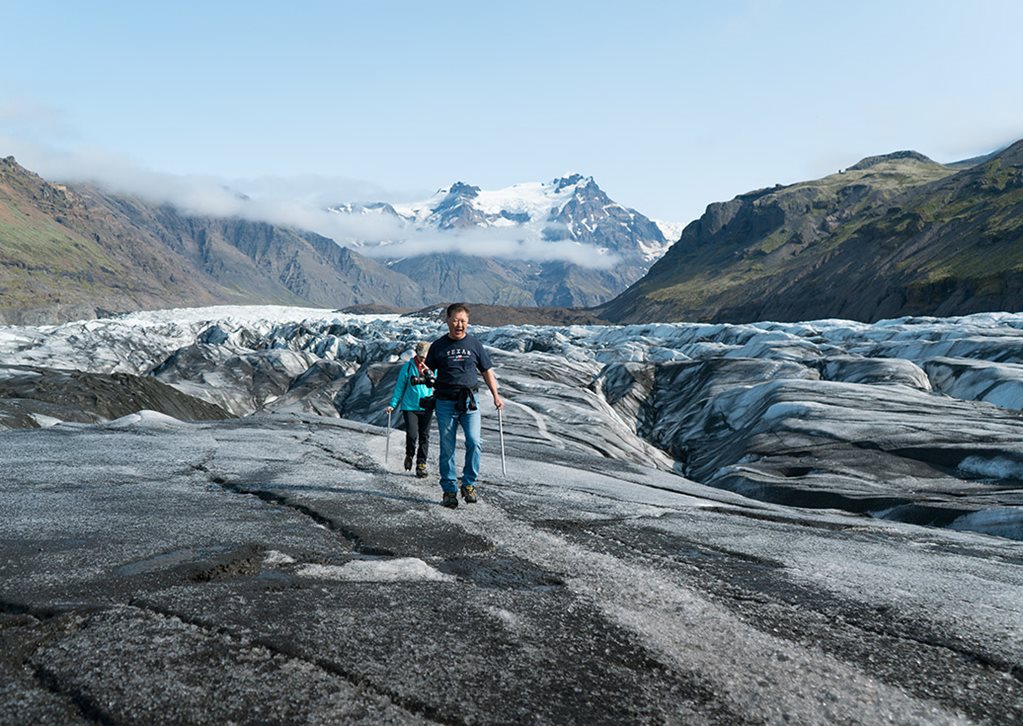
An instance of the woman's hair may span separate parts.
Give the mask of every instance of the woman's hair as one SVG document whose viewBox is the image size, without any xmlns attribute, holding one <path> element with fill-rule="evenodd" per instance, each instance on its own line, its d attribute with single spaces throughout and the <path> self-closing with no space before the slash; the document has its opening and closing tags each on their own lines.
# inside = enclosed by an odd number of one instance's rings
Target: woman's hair
<svg viewBox="0 0 1023 726">
<path fill-rule="evenodd" d="M 414 348 L 415 354 L 421 358 L 425 358 L 430 346 L 430 343 L 426 341 L 420 341 L 415 344 Z"/>
</svg>

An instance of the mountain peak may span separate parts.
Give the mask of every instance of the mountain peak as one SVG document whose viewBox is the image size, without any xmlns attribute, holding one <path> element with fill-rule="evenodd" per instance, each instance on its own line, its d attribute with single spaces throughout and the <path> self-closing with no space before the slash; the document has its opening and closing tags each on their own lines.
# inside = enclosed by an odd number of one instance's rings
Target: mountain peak
<svg viewBox="0 0 1023 726">
<path fill-rule="evenodd" d="M 557 178 L 552 181 L 552 184 L 555 192 L 559 192 L 568 187 L 579 184 L 580 182 L 593 183 L 593 179 L 591 176 L 585 177 L 581 174 L 577 173 L 572 173 L 572 174 Z"/>
<path fill-rule="evenodd" d="M 477 196 L 481 190 L 480 187 L 469 185 L 459 181 L 456 181 L 447 191 L 448 196 L 455 196 L 467 198 L 473 198 Z"/>
<path fill-rule="evenodd" d="M 918 152 L 910 150 L 902 150 L 886 154 L 867 157 L 847 169 L 853 171 L 865 170 L 872 167 L 889 161 L 908 160 L 929 164 L 936 164 L 933 160 L 926 156 Z"/>
</svg>

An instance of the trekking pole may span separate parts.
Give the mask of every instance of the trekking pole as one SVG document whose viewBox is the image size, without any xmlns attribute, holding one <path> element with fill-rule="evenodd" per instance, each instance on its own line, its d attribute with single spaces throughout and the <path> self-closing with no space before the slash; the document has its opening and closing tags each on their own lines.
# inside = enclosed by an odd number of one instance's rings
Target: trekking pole
<svg viewBox="0 0 1023 726">
<path fill-rule="evenodd" d="M 503 476 L 507 476 L 505 456 L 505 450 L 503 428 L 503 416 L 502 409 L 498 407 L 499 421 L 499 428 L 501 451 L 502 472 Z"/>
<path fill-rule="evenodd" d="M 387 437 L 385 445 L 385 466 L 388 462 L 389 458 L 389 448 L 391 429 L 391 412 L 388 412 L 387 419 L 388 419 L 387 432 Z"/>
</svg>

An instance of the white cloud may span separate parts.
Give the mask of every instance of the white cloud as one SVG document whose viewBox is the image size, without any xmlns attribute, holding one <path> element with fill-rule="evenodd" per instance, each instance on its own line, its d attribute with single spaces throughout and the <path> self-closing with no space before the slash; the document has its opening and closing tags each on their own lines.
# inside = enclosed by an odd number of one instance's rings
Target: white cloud
<svg viewBox="0 0 1023 726">
<path fill-rule="evenodd" d="M 0 155 L 13 154 L 21 165 L 52 181 L 94 183 L 116 194 L 135 196 L 152 203 L 168 204 L 188 214 L 219 217 L 235 217 L 312 231 L 373 257 L 408 257 L 441 252 L 456 252 L 472 255 L 549 261 L 562 260 L 588 267 L 606 269 L 617 263 L 618 257 L 600 254 L 592 247 L 567 240 L 544 241 L 538 229 L 503 228 L 456 231 L 422 230 L 408 226 L 402 219 L 385 214 L 337 214 L 326 210 L 326 205 L 357 199 L 398 201 L 399 196 L 367 181 L 310 175 L 289 178 L 268 176 L 254 179 L 229 181 L 209 176 L 183 176 L 151 171 L 130 157 L 98 149 L 81 148 L 68 152 L 14 137 L 0 136 Z"/>
<path fill-rule="evenodd" d="M 360 249 L 366 256 L 411 257 L 432 253 L 451 252 L 480 256 L 542 261 L 560 260 L 595 269 L 609 269 L 620 261 L 617 256 L 610 254 L 601 254 L 591 246 L 568 240 L 552 241 L 543 240 L 533 231 L 502 227 L 452 231 L 406 230 L 405 238 L 382 247 Z"/>
</svg>

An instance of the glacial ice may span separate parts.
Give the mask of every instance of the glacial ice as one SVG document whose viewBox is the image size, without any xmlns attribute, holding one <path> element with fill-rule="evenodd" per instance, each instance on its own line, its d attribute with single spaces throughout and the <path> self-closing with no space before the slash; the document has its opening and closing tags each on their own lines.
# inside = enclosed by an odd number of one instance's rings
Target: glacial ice
<svg viewBox="0 0 1023 726">
<path fill-rule="evenodd" d="M 797 323 L 713 324 L 664 323 L 621 326 L 506 326 L 473 330 L 491 350 L 506 402 L 505 434 L 514 443 L 598 454 L 610 460 L 650 466 L 714 486 L 780 503 L 839 509 L 941 526 L 979 522 L 988 509 L 1003 513 L 983 531 L 1015 536 L 1023 517 L 1019 462 L 1023 456 L 1023 314 L 989 313 L 953 318 L 913 317 L 868 324 L 833 319 Z M 149 376 L 237 415 L 311 413 L 382 425 L 396 366 L 415 341 L 444 334 L 436 320 L 392 315 L 358 316 L 323 310 L 263 306 L 151 311 L 59 326 L 0 328 L 0 356 L 5 364 Z M 492 410 L 483 420 L 486 436 L 497 434 Z M 36 423 L 58 417 L 59 411 L 35 410 Z"/>
</svg>

